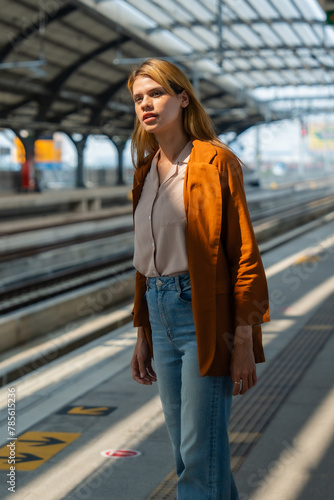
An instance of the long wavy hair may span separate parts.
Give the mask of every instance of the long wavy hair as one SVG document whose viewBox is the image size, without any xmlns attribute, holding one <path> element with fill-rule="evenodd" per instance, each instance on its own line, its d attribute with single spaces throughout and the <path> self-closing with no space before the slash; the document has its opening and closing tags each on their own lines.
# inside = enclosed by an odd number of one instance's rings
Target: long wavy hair
<svg viewBox="0 0 334 500">
<path fill-rule="evenodd" d="M 225 148 L 229 150 L 228 146 L 220 141 L 214 131 L 212 123 L 209 117 L 196 96 L 194 89 L 190 82 L 182 71 L 174 64 L 165 60 L 155 58 L 151 58 L 146 61 L 133 70 L 128 80 L 128 89 L 133 96 L 133 87 L 135 79 L 140 76 L 149 77 L 163 87 L 166 92 L 171 95 L 181 94 L 184 89 L 189 97 L 189 103 L 187 107 L 183 109 L 183 126 L 186 133 L 192 141 L 197 139 L 208 142 L 218 147 Z M 131 148 L 132 158 L 135 168 L 138 168 L 146 162 L 150 156 L 154 154 L 158 147 L 158 143 L 154 135 L 146 131 L 136 116 L 136 121 L 134 131 L 132 135 Z"/>
</svg>

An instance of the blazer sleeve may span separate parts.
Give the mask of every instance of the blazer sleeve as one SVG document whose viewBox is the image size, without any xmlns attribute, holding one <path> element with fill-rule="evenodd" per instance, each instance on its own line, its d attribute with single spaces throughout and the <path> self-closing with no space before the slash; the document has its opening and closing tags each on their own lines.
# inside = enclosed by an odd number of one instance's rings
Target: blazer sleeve
<svg viewBox="0 0 334 500">
<path fill-rule="evenodd" d="M 146 277 L 136 270 L 135 283 L 135 292 L 134 303 L 132 311 L 133 319 L 133 326 L 137 327 L 139 326 L 148 327 L 150 326 L 148 308 L 146 300 L 144 296 L 146 291 Z"/>
<path fill-rule="evenodd" d="M 137 327 L 141 326 L 144 327 L 145 334 L 149 344 L 152 353 L 153 353 L 151 333 L 151 329 L 149 321 L 149 316 L 147 303 L 145 298 L 146 286 L 146 277 L 136 270 L 135 281 L 135 291 L 134 304 L 132 309 L 133 321 L 133 326 Z M 133 183 L 134 189 L 137 185 L 137 177 L 135 172 Z M 135 206 L 133 206 L 133 215 L 134 217 Z"/>
<path fill-rule="evenodd" d="M 239 159 L 229 152 L 223 160 L 222 183 L 223 209 L 222 234 L 223 242 L 229 266 L 234 297 L 235 315 L 235 326 L 244 325 L 257 325 L 270 320 L 268 290 L 266 277 L 251 221 L 247 205 L 243 182 L 242 168 Z"/>
</svg>

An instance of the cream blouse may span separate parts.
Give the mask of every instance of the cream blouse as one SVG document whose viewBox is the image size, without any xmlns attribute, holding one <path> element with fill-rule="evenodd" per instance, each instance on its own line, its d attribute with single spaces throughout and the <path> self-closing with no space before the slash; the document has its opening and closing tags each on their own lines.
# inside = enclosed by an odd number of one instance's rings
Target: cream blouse
<svg viewBox="0 0 334 500">
<path fill-rule="evenodd" d="M 159 176 L 157 168 L 157 161 L 160 150 L 156 153 L 152 161 L 150 170 L 146 177 L 138 204 L 134 214 L 135 234 L 135 243 L 133 265 L 140 273 L 147 277 L 162 276 L 169 276 L 188 272 L 188 264 L 186 248 L 186 218 L 183 195 L 183 186 L 186 169 L 192 148 L 191 140 L 182 151 L 159 187 Z"/>
</svg>

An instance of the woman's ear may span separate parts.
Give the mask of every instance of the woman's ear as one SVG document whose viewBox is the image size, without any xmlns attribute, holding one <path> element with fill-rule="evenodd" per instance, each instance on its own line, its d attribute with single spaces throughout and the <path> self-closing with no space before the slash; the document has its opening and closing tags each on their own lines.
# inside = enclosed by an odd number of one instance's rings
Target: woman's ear
<svg viewBox="0 0 334 500">
<path fill-rule="evenodd" d="M 183 90 L 181 94 L 179 94 L 180 98 L 181 107 L 184 108 L 186 108 L 188 106 L 189 102 L 189 97 L 187 92 L 185 91 L 187 90 Z"/>
</svg>

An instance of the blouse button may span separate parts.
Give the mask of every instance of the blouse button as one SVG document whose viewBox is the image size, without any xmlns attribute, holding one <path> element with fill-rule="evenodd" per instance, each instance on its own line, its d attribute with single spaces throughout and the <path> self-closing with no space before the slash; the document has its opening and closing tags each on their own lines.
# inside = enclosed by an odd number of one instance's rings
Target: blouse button
<svg viewBox="0 0 334 500">
<path fill-rule="evenodd" d="M 151 216 L 149 216 L 148 219 L 151 220 Z"/>
</svg>

